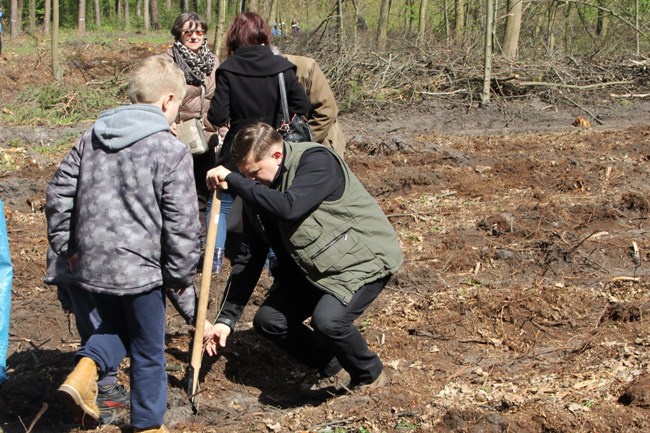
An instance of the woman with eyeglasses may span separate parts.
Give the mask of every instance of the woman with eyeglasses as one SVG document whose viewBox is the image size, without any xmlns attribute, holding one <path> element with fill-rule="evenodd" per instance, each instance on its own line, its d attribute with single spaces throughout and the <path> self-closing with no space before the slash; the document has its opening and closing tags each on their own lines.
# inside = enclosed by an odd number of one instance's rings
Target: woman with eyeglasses
<svg viewBox="0 0 650 433">
<path fill-rule="evenodd" d="M 208 200 L 210 194 L 205 183 L 206 172 L 215 165 L 216 159 L 215 151 L 220 143 L 219 128 L 208 121 L 207 114 L 212 99 L 215 93 L 216 80 L 215 75 L 219 62 L 215 56 L 208 47 L 206 36 L 208 26 L 206 21 L 198 14 L 190 12 L 180 14 L 173 23 L 171 30 L 174 40 L 172 47 L 163 55 L 173 61 L 184 71 L 187 85 L 187 92 L 181 106 L 175 124 L 171 126 L 174 133 L 175 127 L 178 123 L 202 116 L 205 136 L 208 143 L 209 150 L 201 154 L 193 154 L 195 180 L 198 199 L 202 231 L 201 235 L 203 239 L 206 231 L 205 218 Z M 224 137 L 228 128 L 222 128 L 221 132 Z"/>
<path fill-rule="evenodd" d="M 227 56 L 217 70 L 217 81 L 216 92 L 208 112 L 208 120 L 215 125 L 230 125 L 217 161 L 217 165 L 223 165 L 234 171 L 238 170 L 230 155 L 230 149 L 236 135 L 245 126 L 262 121 L 276 129 L 281 126 L 282 116 L 279 88 L 279 73 L 283 72 L 288 105 L 290 114 L 306 115 L 312 106 L 309 98 L 296 76 L 296 66 L 284 58 L 273 54 L 270 44 L 272 36 L 270 28 L 261 16 L 253 12 L 245 12 L 234 16 L 226 37 Z M 221 194 L 221 207 L 216 245 L 214 270 L 220 270 L 226 238 L 226 221 L 235 197 L 226 189 Z"/>
<path fill-rule="evenodd" d="M 207 171 L 215 166 L 216 160 L 216 152 L 227 131 L 227 127 L 219 128 L 207 120 L 207 113 L 215 93 L 216 81 L 215 76 L 219 61 L 207 46 L 206 34 L 208 27 L 207 23 L 198 13 L 180 13 L 173 24 L 171 30 L 174 40 L 173 46 L 161 55 L 177 64 L 184 71 L 187 88 L 186 96 L 183 100 L 175 123 L 171 125 L 172 132 L 176 134 L 176 125 L 182 122 L 201 117 L 204 128 L 205 137 L 208 143 L 208 149 L 205 153 L 193 154 L 195 185 L 197 193 L 201 227 L 201 238 L 203 243 L 206 235 L 206 214 L 211 193 L 207 188 L 205 180 Z M 176 295 L 174 291 L 169 298 L 185 320 L 190 324 L 194 321 L 196 300 L 194 291 L 191 285 L 180 295 Z M 211 325 L 206 322 L 206 330 Z"/>
</svg>

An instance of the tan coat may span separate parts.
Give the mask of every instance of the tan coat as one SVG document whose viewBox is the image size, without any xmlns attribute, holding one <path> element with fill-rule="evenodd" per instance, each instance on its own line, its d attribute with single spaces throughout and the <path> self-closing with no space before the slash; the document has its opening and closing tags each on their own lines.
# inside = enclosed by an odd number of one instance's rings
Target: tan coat
<svg viewBox="0 0 650 433">
<path fill-rule="evenodd" d="M 187 84 L 187 91 L 177 117 L 176 122 L 185 121 L 199 116 L 201 109 L 201 90 L 200 86 Z M 212 136 L 217 132 L 218 128 L 210 123 L 207 119 L 207 113 L 209 109 L 211 100 L 214 95 L 216 86 L 216 80 L 215 76 L 216 70 L 220 63 L 216 59 L 214 67 L 210 75 L 206 76 L 206 87 L 205 96 L 203 100 L 203 120 L 205 127 L 206 138 L 209 142 Z M 161 55 L 173 62 L 173 56 L 171 48 Z M 222 137 L 227 131 L 226 127 L 222 133 Z"/>
<path fill-rule="evenodd" d="M 299 81 L 304 87 L 312 103 L 312 113 L 309 122 L 315 141 L 331 147 L 343 158 L 346 140 L 337 118 L 338 114 L 338 107 L 333 93 L 324 74 L 314 59 L 308 57 L 292 55 L 283 55 L 289 61 L 297 66 L 296 74 Z"/>
</svg>

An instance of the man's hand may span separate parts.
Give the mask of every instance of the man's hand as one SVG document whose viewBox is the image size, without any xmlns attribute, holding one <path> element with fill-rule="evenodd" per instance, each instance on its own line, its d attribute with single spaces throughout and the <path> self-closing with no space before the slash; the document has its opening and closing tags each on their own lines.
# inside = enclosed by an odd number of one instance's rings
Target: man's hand
<svg viewBox="0 0 650 433">
<path fill-rule="evenodd" d="M 231 332 L 231 328 L 227 325 L 220 323 L 216 323 L 211 327 L 209 332 L 204 332 L 204 338 L 205 348 L 207 352 L 210 356 L 215 356 L 218 352 L 218 348 L 225 348 L 227 338 Z"/>
<path fill-rule="evenodd" d="M 222 188 L 225 184 L 225 180 L 227 176 L 232 172 L 223 166 L 219 166 L 212 169 L 207 172 L 206 181 L 207 185 L 210 190 L 214 190 L 218 186 Z"/>
<path fill-rule="evenodd" d="M 177 137 L 178 137 L 178 135 L 176 127 L 177 126 L 176 122 L 175 122 L 170 125 L 170 133 Z"/>
</svg>

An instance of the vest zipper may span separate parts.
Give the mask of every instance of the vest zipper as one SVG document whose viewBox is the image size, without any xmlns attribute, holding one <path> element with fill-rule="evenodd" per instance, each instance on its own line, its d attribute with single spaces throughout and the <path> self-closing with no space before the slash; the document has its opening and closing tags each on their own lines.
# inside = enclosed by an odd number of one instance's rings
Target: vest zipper
<svg viewBox="0 0 650 433">
<path fill-rule="evenodd" d="M 346 230 L 346 231 L 329 242 L 322 248 L 318 251 L 309 259 L 314 260 L 315 260 L 327 250 L 335 243 L 342 239 L 343 240 L 347 240 L 349 231 L 350 229 Z"/>
</svg>

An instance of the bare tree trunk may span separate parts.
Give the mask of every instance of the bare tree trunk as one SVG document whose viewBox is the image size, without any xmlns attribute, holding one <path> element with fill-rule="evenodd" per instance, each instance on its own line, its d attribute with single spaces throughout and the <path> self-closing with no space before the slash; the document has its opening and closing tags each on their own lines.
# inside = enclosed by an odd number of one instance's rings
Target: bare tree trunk
<svg viewBox="0 0 650 433">
<path fill-rule="evenodd" d="M 125 0 L 124 7 L 124 29 L 128 31 L 131 27 L 130 26 L 130 13 L 129 2 Z"/>
<path fill-rule="evenodd" d="M 182 12 L 188 12 L 189 10 L 189 0 L 182 0 Z"/>
<path fill-rule="evenodd" d="M 16 26 L 19 34 L 23 32 L 23 16 L 24 4 L 24 0 L 18 0 L 17 9 L 17 17 Z"/>
<path fill-rule="evenodd" d="M 384 50 L 386 46 L 387 36 L 387 31 L 391 4 L 391 0 L 382 0 L 380 10 L 380 16 L 378 25 L 377 38 L 377 45 L 379 50 Z"/>
<path fill-rule="evenodd" d="M 450 26 L 448 8 L 448 0 L 444 0 L 443 6 L 444 10 L 443 13 L 444 17 L 445 39 L 446 37 L 447 46 L 451 46 Z"/>
<path fill-rule="evenodd" d="M 639 0 L 635 0 L 635 26 L 637 31 L 635 32 L 636 42 L 636 56 L 639 57 L 640 55 L 640 40 L 639 23 Z"/>
<path fill-rule="evenodd" d="M 277 8 L 278 4 L 278 0 L 271 0 L 270 5 L 269 16 L 268 14 L 267 22 L 270 27 L 273 28 L 274 24 L 276 21 Z M 280 23 L 277 24 L 280 25 Z"/>
<path fill-rule="evenodd" d="M 61 81 L 63 77 L 63 71 L 59 63 L 58 56 L 59 25 L 59 0 L 52 0 L 52 7 L 53 11 L 52 16 L 52 26 L 51 49 L 51 55 L 53 75 L 56 81 Z"/>
<path fill-rule="evenodd" d="M 209 23 L 212 17 L 212 0 L 206 0 L 205 18 L 206 22 L 208 22 Z"/>
<path fill-rule="evenodd" d="M 159 30 L 160 28 L 159 16 L 158 5 L 158 0 L 149 0 L 150 4 L 149 11 L 150 9 L 151 27 L 155 30 Z"/>
<path fill-rule="evenodd" d="M 606 18 L 605 11 L 603 10 L 606 6 L 606 0 L 598 0 L 597 5 L 598 6 L 597 13 L 596 35 L 604 37 L 606 33 Z"/>
<path fill-rule="evenodd" d="M 520 34 L 522 15 L 522 8 L 523 0 L 509 0 L 508 7 L 508 13 L 506 21 L 506 26 L 503 44 L 503 52 L 505 59 L 514 60 L 517 58 L 519 38 Z"/>
<path fill-rule="evenodd" d="M 95 24 L 98 29 L 101 25 L 101 11 L 100 0 L 94 0 L 95 23 Z"/>
<path fill-rule="evenodd" d="M 142 0 L 137 0 L 136 3 L 136 16 L 138 19 L 142 18 Z M 186 10 L 185 8 L 184 11 Z"/>
<path fill-rule="evenodd" d="M 81 36 L 85 33 L 86 28 L 85 17 L 85 7 L 86 5 L 85 0 L 79 0 L 78 19 L 77 30 L 77 34 Z"/>
<path fill-rule="evenodd" d="M 484 72 L 483 91 L 481 97 L 482 105 L 488 104 L 490 100 L 491 79 L 492 65 L 492 47 L 494 15 L 494 0 L 485 0 L 487 8 L 486 13 L 485 39 L 484 62 Z"/>
<path fill-rule="evenodd" d="M 123 19 L 123 13 L 122 0 L 115 0 L 115 8 L 116 18 L 118 22 Z"/>
<path fill-rule="evenodd" d="M 344 37 L 343 22 L 343 5 L 342 0 L 337 0 L 337 9 L 338 13 L 337 22 L 337 35 L 338 47 L 339 53 L 343 48 Z"/>
<path fill-rule="evenodd" d="M 36 29 L 36 1 L 34 0 L 29 0 L 29 30 L 31 34 L 34 34 Z"/>
<path fill-rule="evenodd" d="M 455 10 L 454 33 L 454 38 L 457 44 L 462 38 L 464 30 L 465 14 L 465 9 L 464 0 L 455 0 Z"/>
<path fill-rule="evenodd" d="M 219 56 L 224 37 L 225 21 L 226 13 L 225 15 L 226 0 L 218 0 L 217 5 L 217 22 L 213 52 L 219 59 Z"/>
<path fill-rule="evenodd" d="M 45 0 L 44 7 L 44 14 L 43 31 L 45 35 L 50 35 L 50 31 L 51 25 L 50 26 L 51 18 L 51 11 L 52 9 L 51 0 Z"/>
<path fill-rule="evenodd" d="M 358 30 L 357 21 L 359 14 L 359 8 L 357 3 L 356 0 L 353 0 L 352 3 L 353 3 L 353 7 L 354 13 L 352 21 L 352 26 L 353 40 L 355 44 L 356 45 L 358 38 Z"/>
<path fill-rule="evenodd" d="M 547 41 L 548 52 L 551 53 L 554 51 L 555 45 L 554 46 L 555 41 L 555 37 L 553 31 L 557 11 L 557 7 L 555 3 L 552 3 L 549 7 L 548 30 L 548 43 Z"/>
<path fill-rule="evenodd" d="M 144 22 L 144 31 L 146 32 L 150 30 L 150 8 L 149 10 L 150 4 L 150 0 L 144 0 L 143 10 Z"/>
<path fill-rule="evenodd" d="M 421 0 L 420 3 L 419 13 L 418 32 L 417 42 L 418 46 L 423 45 L 426 28 L 426 22 L 427 0 Z"/>
<path fill-rule="evenodd" d="M 10 0 L 10 40 L 14 40 L 19 34 L 18 23 L 17 25 L 18 17 L 18 0 Z"/>
</svg>

